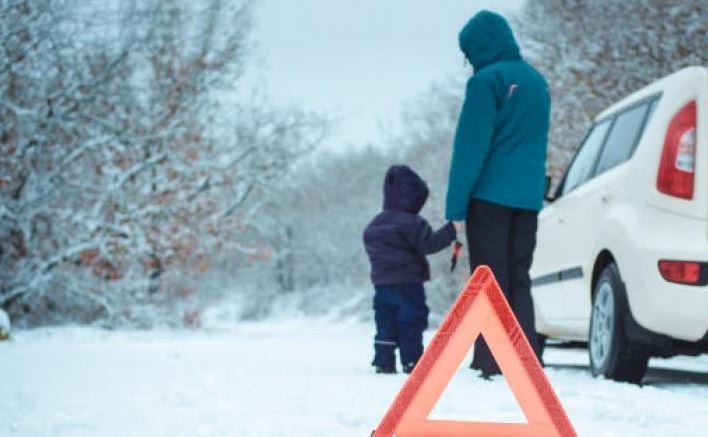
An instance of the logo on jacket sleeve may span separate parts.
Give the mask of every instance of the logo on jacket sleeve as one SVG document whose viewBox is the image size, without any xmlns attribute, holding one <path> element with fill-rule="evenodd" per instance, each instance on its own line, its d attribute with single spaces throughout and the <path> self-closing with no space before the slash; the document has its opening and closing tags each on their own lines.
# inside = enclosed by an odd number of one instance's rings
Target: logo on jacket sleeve
<svg viewBox="0 0 708 437">
<path fill-rule="evenodd" d="M 514 83 L 515 84 L 511 84 L 509 88 L 507 99 L 509 99 L 513 96 L 517 89 L 518 89 L 519 85 Z"/>
</svg>

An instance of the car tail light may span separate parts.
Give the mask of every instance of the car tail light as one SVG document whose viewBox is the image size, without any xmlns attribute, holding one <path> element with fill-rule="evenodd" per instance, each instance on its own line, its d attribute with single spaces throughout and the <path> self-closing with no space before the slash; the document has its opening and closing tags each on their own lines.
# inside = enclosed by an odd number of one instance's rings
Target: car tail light
<svg viewBox="0 0 708 437">
<path fill-rule="evenodd" d="M 694 191 L 695 159 L 696 153 L 696 101 L 694 100 L 683 107 L 670 122 L 665 139 L 658 172 L 657 183 L 657 189 L 662 193 L 672 196 L 685 199 L 692 199 Z"/>
<path fill-rule="evenodd" d="M 694 285 L 698 284 L 701 279 L 701 264 L 698 262 L 676 261 L 667 261 L 663 260 L 659 262 L 659 271 L 664 279 L 671 282 Z"/>
</svg>

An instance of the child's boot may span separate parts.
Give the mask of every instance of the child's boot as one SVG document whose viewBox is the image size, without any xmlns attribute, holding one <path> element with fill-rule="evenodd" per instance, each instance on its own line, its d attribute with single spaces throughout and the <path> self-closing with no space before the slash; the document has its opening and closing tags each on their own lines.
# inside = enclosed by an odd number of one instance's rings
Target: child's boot
<svg viewBox="0 0 708 437">
<path fill-rule="evenodd" d="M 396 374 L 397 372 L 394 364 L 391 366 L 375 366 L 375 370 L 377 374 Z"/>
<path fill-rule="evenodd" d="M 404 373 L 408 374 L 412 373 L 413 369 L 415 368 L 416 362 L 410 362 L 412 363 L 405 364 L 403 365 L 403 369 L 402 369 Z"/>
</svg>

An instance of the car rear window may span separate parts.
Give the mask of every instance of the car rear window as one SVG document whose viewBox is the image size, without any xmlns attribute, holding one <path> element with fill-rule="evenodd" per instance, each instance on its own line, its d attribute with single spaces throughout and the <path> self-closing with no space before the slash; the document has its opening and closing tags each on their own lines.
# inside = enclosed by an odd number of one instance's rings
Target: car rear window
<svg viewBox="0 0 708 437">
<path fill-rule="evenodd" d="M 606 143 L 599 160 L 596 172 L 597 176 L 629 160 L 642 133 L 645 123 L 647 112 L 650 106 L 650 101 L 630 109 L 618 115 L 607 139 Z"/>
</svg>

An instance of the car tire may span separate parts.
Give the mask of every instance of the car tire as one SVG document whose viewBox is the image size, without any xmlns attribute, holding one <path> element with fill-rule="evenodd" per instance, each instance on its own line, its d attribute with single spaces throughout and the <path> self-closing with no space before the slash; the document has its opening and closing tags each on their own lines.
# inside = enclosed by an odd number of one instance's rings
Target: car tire
<svg viewBox="0 0 708 437">
<path fill-rule="evenodd" d="M 618 268 L 615 263 L 611 263 L 603 270 L 595 287 L 593 295 L 593 301 L 588 348 L 592 373 L 596 376 L 602 375 L 608 379 L 639 384 L 647 370 L 649 355 L 648 348 L 631 342 L 626 333 L 625 326 L 625 320 L 629 314 L 629 308 L 625 290 Z"/>
</svg>

